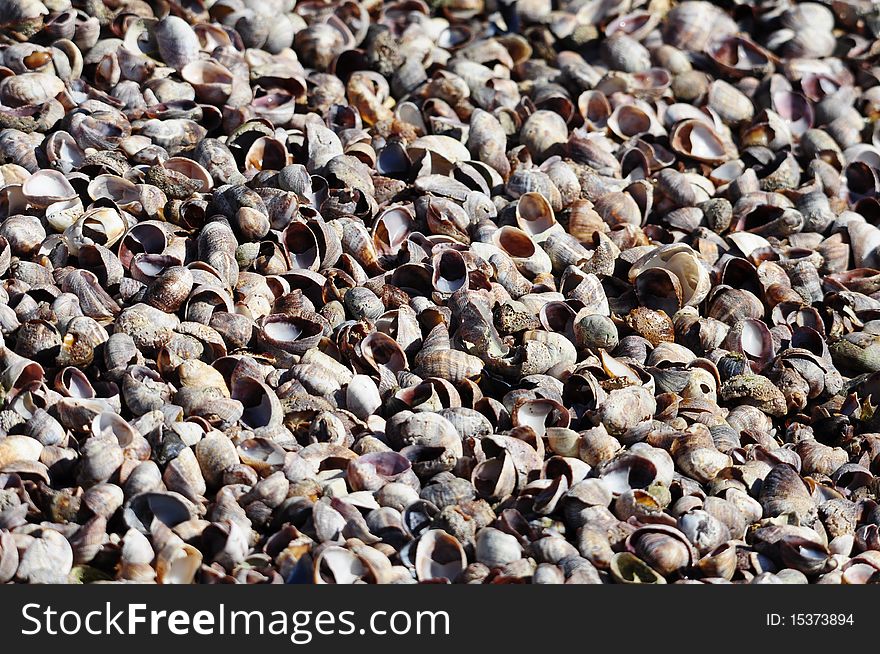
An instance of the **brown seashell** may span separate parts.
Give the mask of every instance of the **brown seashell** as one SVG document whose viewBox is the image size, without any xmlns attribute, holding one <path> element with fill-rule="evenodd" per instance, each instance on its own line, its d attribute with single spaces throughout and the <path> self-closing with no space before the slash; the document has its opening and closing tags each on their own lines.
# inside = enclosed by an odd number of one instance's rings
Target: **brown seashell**
<svg viewBox="0 0 880 654">
<path fill-rule="evenodd" d="M 521 142 L 526 146 L 536 161 L 542 161 L 552 154 L 568 140 L 568 130 L 564 120 L 559 115 L 549 111 L 537 111 L 529 117 L 523 125 L 520 135 Z"/>
<path fill-rule="evenodd" d="M 627 538 L 627 548 L 651 567 L 662 575 L 667 577 L 693 565 L 696 556 L 696 552 L 683 533 L 673 527 L 662 525 L 640 527 Z"/>
<path fill-rule="evenodd" d="M 748 75 L 760 77 L 772 72 L 774 68 L 772 55 L 752 41 L 746 38 L 738 36 L 732 36 L 716 41 L 708 50 L 709 56 L 719 69 L 731 77 L 742 77 Z"/>
<path fill-rule="evenodd" d="M 765 514 L 771 517 L 790 512 L 801 524 L 810 524 L 816 517 L 816 505 L 807 487 L 798 475 L 796 470 L 788 464 L 779 464 L 772 469 L 764 479 L 761 489 L 759 500 L 764 508 Z"/>
<path fill-rule="evenodd" d="M 702 52 L 708 44 L 729 34 L 733 34 L 738 31 L 735 23 L 722 11 L 717 6 L 710 2 L 689 0 L 678 5 L 669 12 L 664 27 L 665 42 L 679 48 Z"/>
<path fill-rule="evenodd" d="M 695 252 L 686 245 L 678 245 L 662 246 L 642 257 L 631 266 L 629 274 L 631 280 L 636 281 L 647 271 L 662 270 L 671 275 L 669 278 L 673 287 L 680 293 L 680 301 L 684 306 L 695 305 L 702 301 L 709 292 L 710 284 L 708 273 L 703 266 Z"/>
<path fill-rule="evenodd" d="M 193 276 L 191 271 L 183 266 L 171 266 L 163 271 L 148 287 L 144 296 L 146 303 L 167 313 L 174 313 L 183 306 L 193 287 Z"/>
<path fill-rule="evenodd" d="M 754 106 L 748 97 L 731 84 L 722 80 L 717 80 L 711 83 L 708 93 L 708 106 L 712 109 L 728 124 L 735 124 L 751 120 L 754 115 Z"/>
<path fill-rule="evenodd" d="M 678 153 L 704 163 L 719 164 L 730 158 L 724 143 L 711 127 L 699 120 L 685 120 L 676 125 L 670 135 L 670 143 L 673 150 Z"/>
</svg>

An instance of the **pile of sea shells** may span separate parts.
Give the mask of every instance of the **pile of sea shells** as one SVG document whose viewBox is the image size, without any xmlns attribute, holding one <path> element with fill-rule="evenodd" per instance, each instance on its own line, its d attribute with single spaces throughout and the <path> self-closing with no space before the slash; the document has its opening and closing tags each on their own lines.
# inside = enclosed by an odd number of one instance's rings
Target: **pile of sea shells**
<svg viewBox="0 0 880 654">
<path fill-rule="evenodd" d="M 846 583 L 880 582 L 880 132 L 880 5 L 872 0 L 794 1 L 545 0 L 0 0 L 0 583 Z"/>
</svg>

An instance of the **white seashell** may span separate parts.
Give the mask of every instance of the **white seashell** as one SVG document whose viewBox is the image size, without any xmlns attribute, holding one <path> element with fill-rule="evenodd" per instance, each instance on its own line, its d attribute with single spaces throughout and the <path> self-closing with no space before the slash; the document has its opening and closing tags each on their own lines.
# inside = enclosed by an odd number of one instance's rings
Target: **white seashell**
<svg viewBox="0 0 880 654">
<path fill-rule="evenodd" d="M 346 408 L 360 418 L 365 420 L 381 406 L 382 402 L 378 388 L 372 378 L 366 375 L 359 374 L 352 377 L 347 386 L 346 391 Z"/>
<path fill-rule="evenodd" d="M 686 244 L 672 244 L 659 247 L 645 255 L 633 264 L 629 272 L 629 278 L 632 283 L 642 272 L 651 268 L 662 268 L 669 271 L 677 277 L 681 286 L 683 304 L 687 306 L 696 306 L 707 296 L 711 287 L 711 281 L 708 271 L 695 251 Z"/>
<path fill-rule="evenodd" d="M 77 194 L 72 185 L 61 172 L 49 169 L 44 169 L 36 172 L 23 182 L 21 189 L 22 193 L 31 205 L 38 208 L 45 208 L 57 202 L 68 201 L 75 199 Z"/>
</svg>

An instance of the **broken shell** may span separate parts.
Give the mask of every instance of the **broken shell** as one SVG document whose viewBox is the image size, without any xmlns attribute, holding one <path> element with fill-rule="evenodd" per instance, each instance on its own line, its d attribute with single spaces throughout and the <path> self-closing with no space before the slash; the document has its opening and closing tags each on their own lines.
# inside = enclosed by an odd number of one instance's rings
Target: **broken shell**
<svg viewBox="0 0 880 654">
<path fill-rule="evenodd" d="M 416 573 L 419 580 L 424 581 L 432 579 L 446 579 L 452 582 L 461 574 L 467 563 L 465 552 L 458 540 L 444 531 L 437 529 L 427 531 L 421 535 L 416 549 L 415 560 Z"/>
</svg>

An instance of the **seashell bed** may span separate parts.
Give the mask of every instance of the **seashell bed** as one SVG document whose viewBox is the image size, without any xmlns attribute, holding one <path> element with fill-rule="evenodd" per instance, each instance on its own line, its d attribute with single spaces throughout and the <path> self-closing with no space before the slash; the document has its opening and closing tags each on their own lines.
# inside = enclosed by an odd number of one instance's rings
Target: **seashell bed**
<svg viewBox="0 0 880 654">
<path fill-rule="evenodd" d="M 550 0 L 0 0 L 0 583 L 649 583 L 880 583 L 880 182 L 880 4 L 870 0 L 796 1 Z"/>
</svg>

